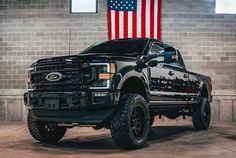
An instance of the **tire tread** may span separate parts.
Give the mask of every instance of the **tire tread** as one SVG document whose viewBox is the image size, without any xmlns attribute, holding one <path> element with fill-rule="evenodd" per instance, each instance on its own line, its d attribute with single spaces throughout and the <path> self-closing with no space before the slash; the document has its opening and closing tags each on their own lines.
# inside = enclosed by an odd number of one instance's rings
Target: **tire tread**
<svg viewBox="0 0 236 158">
<path fill-rule="evenodd" d="M 144 142 L 140 144 L 134 144 L 133 140 L 132 139 L 128 133 L 129 133 L 129 126 L 127 122 L 128 122 L 129 116 L 130 106 L 133 105 L 133 104 L 136 99 L 144 101 L 144 102 L 146 106 L 146 102 L 145 100 L 142 96 L 135 94 L 127 94 L 121 99 L 120 104 L 120 108 L 116 112 L 112 118 L 110 122 L 112 137 L 113 141 L 120 147 L 124 149 L 136 149 L 142 147 L 145 142 Z"/>
</svg>

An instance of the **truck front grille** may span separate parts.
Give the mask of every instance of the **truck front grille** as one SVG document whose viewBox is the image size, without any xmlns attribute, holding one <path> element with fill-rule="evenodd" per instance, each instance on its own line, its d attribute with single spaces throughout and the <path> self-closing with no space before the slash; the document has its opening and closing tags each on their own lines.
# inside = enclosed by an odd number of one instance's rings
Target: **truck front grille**
<svg viewBox="0 0 236 158">
<path fill-rule="evenodd" d="M 90 77 L 91 71 L 89 65 L 82 60 L 80 58 L 79 60 L 77 56 L 72 56 L 68 57 L 60 57 L 48 59 L 43 59 L 38 61 L 34 68 L 34 70 L 31 74 L 32 86 L 34 91 L 71 91 L 80 90 L 87 87 L 85 87 L 90 81 Z M 53 73 L 51 72 L 56 72 L 62 74 L 62 78 L 60 80 L 52 82 L 47 80 L 46 77 L 49 73 Z"/>
</svg>

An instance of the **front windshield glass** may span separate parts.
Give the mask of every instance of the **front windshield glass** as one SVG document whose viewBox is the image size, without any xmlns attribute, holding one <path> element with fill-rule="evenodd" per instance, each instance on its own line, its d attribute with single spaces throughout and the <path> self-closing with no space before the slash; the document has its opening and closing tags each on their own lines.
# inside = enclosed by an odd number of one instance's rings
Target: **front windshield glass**
<svg viewBox="0 0 236 158">
<path fill-rule="evenodd" d="M 145 48 L 146 44 L 147 44 L 148 40 L 144 39 L 133 39 L 131 40 L 119 40 L 109 41 L 96 45 L 90 47 L 83 51 L 81 54 L 102 55 L 121 56 L 133 57 L 137 58 L 142 53 Z"/>
</svg>

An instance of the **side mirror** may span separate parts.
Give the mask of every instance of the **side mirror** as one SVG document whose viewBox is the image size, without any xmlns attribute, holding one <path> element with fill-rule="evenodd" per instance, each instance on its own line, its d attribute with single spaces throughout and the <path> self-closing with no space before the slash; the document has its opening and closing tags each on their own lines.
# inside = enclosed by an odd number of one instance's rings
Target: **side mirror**
<svg viewBox="0 0 236 158">
<path fill-rule="evenodd" d="M 158 62 L 154 60 L 151 60 L 160 56 L 156 54 L 150 54 L 146 57 L 142 58 L 142 59 L 137 61 L 136 63 L 138 68 L 143 68 L 147 67 L 146 63 L 149 62 L 148 65 L 153 67 L 154 66 L 158 64 L 153 62 Z"/>
<path fill-rule="evenodd" d="M 160 55 L 156 54 L 149 54 L 147 57 L 147 59 L 148 61 L 152 59 L 156 58 Z"/>
<path fill-rule="evenodd" d="M 168 52 L 164 52 L 164 63 L 171 63 L 179 61 L 178 60 L 178 53 L 177 55 L 176 51 L 166 51 Z"/>
<path fill-rule="evenodd" d="M 158 62 L 157 60 L 151 60 L 150 62 L 149 60 L 148 66 L 153 67 L 157 66 Z"/>
</svg>

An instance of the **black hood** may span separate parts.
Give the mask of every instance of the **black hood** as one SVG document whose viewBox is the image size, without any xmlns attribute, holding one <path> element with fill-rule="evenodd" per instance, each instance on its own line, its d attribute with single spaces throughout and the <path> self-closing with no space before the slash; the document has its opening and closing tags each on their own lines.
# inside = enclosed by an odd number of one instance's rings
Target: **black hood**
<svg viewBox="0 0 236 158">
<path fill-rule="evenodd" d="M 133 61 L 138 60 L 137 58 L 124 56 L 117 56 L 113 55 L 115 56 L 103 54 L 81 54 L 78 56 L 84 59 L 100 60 L 104 59 L 105 60 L 110 60 L 125 61 Z"/>
<path fill-rule="evenodd" d="M 118 61 L 134 61 L 138 60 L 137 58 L 122 56 L 111 56 L 100 54 L 91 54 L 87 55 L 75 55 L 63 56 L 55 57 L 40 59 L 35 63 L 31 65 L 40 64 L 54 62 L 68 62 L 72 61 L 81 60 L 92 62 L 94 61 L 95 62 L 99 61 L 101 62 Z"/>
</svg>

